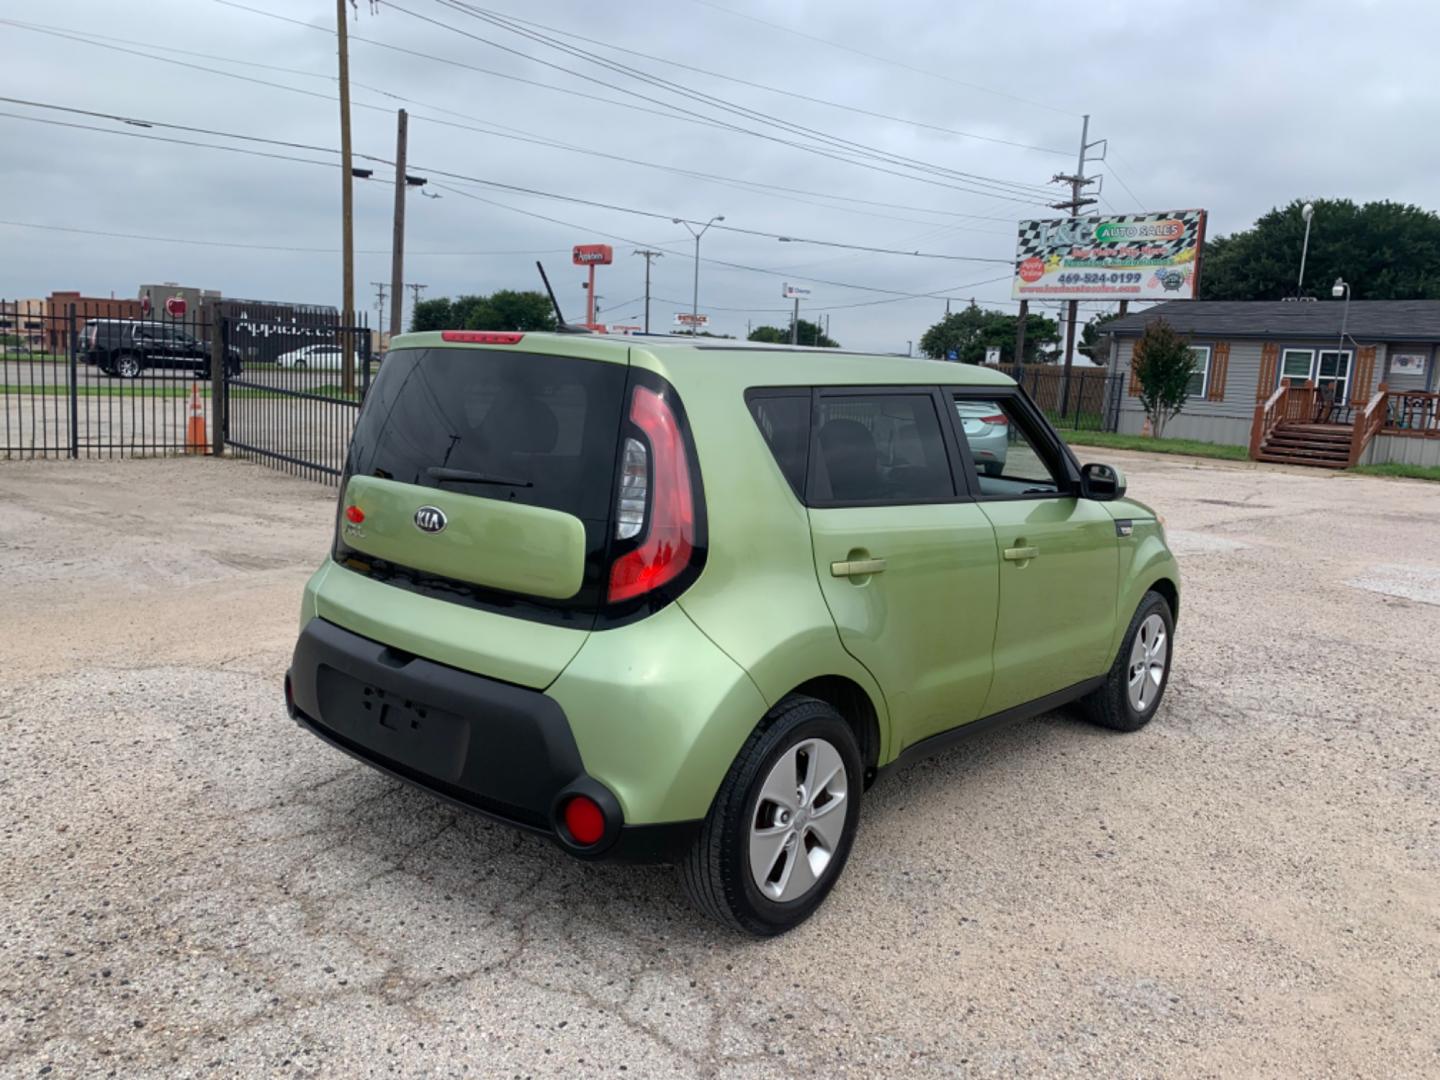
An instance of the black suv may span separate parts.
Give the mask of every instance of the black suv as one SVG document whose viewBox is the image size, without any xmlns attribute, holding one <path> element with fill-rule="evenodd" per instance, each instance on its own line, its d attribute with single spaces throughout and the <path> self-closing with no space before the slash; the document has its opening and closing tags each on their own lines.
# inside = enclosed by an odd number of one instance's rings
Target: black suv
<svg viewBox="0 0 1440 1080">
<path fill-rule="evenodd" d="M 80 345 L 81 358 L 109 375 L 135 379 L 145 368 L 190 370 L 202 376 L 209 372 L 210 346 L 194 337 L 179 327 L 163 323 L 117 320 L 91 320 L 83 327 Z M 226 353 L 227 375 L 238 375 L 242 369 L 240 352 L 231 346 Z"/>
</svg>

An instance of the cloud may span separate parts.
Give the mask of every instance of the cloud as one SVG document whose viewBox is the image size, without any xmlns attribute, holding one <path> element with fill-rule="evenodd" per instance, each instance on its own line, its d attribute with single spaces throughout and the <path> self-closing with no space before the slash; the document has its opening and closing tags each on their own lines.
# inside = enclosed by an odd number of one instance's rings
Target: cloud
<svg viewBox="0 0 1440 1080">
<path fill-rule="evenodd" d="M 806 3 L 779 8 L 753 0 L 645 0 L 605 6 L 566 0 L 538 12 L 513 0 L 485 0 L 496 10 L 672 61 L 913 122 L 882 120 L 564 38 L 626 70 L 608 70 L 430 0 L 402 0 L 351 19 L 351 33 L 411 51 L 352 43 L 355 150 L 387 159 L 393 155 L 395 94 L 411 102 L 410 171 L 432 176 L 440 170 L 655 211 L 659 220 L 495 190 L 409 199 L 407 278 L 440 295 L 536 285 L 532 252 L 541 250 L 568 312 L 583 308 L 582 274 L 564 254 L 572 244 L 616 236 L 668 250 L 653 268 L 653 316 L 661 325 L 690 300 L 693 242 L 669 217 L 710 218 L 757 231 L 996 258 L 1013 254 L 1013 220 L 1049 214 L 1041 207 L 956 189 L 969 183 L 911 171 L 907 161 L 1033 185 L 1073 168 L 1081 111 L 1092 114 L 1092 137 L 1109 139 L 1103 197 L 1117 211 L 1145 208 L 1210 207 L 1212 233 L 1228 232 L 1298 195 L 1427 202 L 1440 166 L 1440 143 L 1415 136 L 1436 126 L 1440 88 L 1406 43 L 1436 38 L 1440 9 L 1421 2 L 1358 9 L 1340 2 L 1145 6 L 1114 2 L 1051 15 L 1033 5 Z M 339 170 L 0 118 L 0 185 L 7 219 L 109 231 L 337 250 L 307 253 L 263 252 L 122 240 L 0 226 L 0 296 L 44 295 L 57 288 L 132 296 L 141 281 L 174 280 L 235 295 L 339 303 Z M 245 0 L 309 27 L 207 2 L 167 0 L 145 6 L 16 0 L 3 17 L 95 35 L 170 63 L 0 24 L 4 95 L 330 147 L 338 145 L 332 5 L 322 1 Z M 802 277 L 1008 304 L 1006 282 L 957 287 L 996 276 L 994 267 L 807 247 L 711 230 L 701 252 L 701 303 L 719 329 L 743 334 L 748 323 L 786 321 L 781 283 Z M 812 309 L 829 309 L 832 334 L 848 346 L 900 351 L 944 311 L 943 299 L 879 303 L 886 294 L 809 282 Z M 392 190 L 380 166 L 373 181 L 356 181 L 356 248 L 357 304 L 374 307 L 370 282 L 388 279 Z M 908 179 L 783 145 L 800 137 L 633 77 L 637 71 L 884 154 Z M 645 265 L 615 239 L 616 264 L 599 272 L 603 317 L 634 321 Z M 647 111 L 672 106 L 767 134 L 765 139 Z M 507 138 L 509 133 L 617 154 L 621 162 Z M 935 131 L 935 126 L 1067 152 L 1065 156 Z M 622 103 L 591 100 L 458 66 L 469 65 Z M 85 122 L 117 131 L 158 135 L 102 120 Z M 0 111 L 43 117 L 44 112 L 6 104 Z M 489 135 L 436 122 L 500 128 Z M 552 225 L 517 209 L 576 224 Z M 633 161 L 690 170 L 689 177 Z M 251 67 L 190 53 L 252 61 Z"/>
</svg>

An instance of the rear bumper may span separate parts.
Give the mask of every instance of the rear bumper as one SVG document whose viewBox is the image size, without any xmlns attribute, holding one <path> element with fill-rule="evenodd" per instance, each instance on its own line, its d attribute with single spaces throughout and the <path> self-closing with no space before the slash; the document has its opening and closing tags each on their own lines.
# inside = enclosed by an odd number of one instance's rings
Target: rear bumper
<svg viewBox="0 0 1440 1080">
<path fill-rule="evenodd" d="M 698 831 L 698 820 L 627 827 L 618 800 L 606 786 L 587 774 L 562 706 L 544 693 L 487 678 L 398 651 L 315 617 L 302 629 L 287 678 L 287 705 L 294 720 L 328 743 L 372 767 L 472 811 L 530 831 L 547 835 L 577 857 L 662 862 L 680 859 Z M 563 805 L 573 796 L 586 795 L 600 805 L 608 826 L 600 842 L 586 847 L 574 843 L 562 823 Z"/>
</svg>

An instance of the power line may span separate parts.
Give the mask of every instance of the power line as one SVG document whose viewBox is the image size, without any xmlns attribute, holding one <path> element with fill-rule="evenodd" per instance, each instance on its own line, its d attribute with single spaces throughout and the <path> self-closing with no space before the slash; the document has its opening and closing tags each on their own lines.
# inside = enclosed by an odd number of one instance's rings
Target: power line
<svg viewBox="0 0 1440 1080">
<path fill-rule="evenodd" d="M 718 122 L 704 115 L 594 77 L 584 77 L 589 81 L 613 90 L 699 118 L 728 130 L 799 149 L 834 160 L 909 180 L 1006 201 L 1030 203 L 1035 200 L 997 193 L 972 186 L 964 186 L 928 177 L 885 168 L 872 162 L 862 161 L 812 145 L 799 143 L 727 122 Z M 560 71 L 571 76 L 582 77 L 564 65 L 552 63 L 541 58 L 399 6 L 390 0 L 388 7 L 430 24 L 491 46 L 534 63 Z"/>
<path fill-rule="evenodd" d="M 1067 156 L 1069 151 L 953 129 L 909 118 L 899 117 L 774 86 L 703 68 L 680 61 L 601 41 L 518 17 L 506 14 L 505 19 L 599 46 L 737 84 L 804 101 L 892 122 L 965 138 L 1040 152 Z"/>
<path fill-rule="evenodd" d="M 1138 208 L 1143 210 L 1146 206 L 1145 202 L 1137 196 L 1116 170 L 1112 162 L 1107 161 L 1105 164 L 1109 167 L 1109 172 L 1127 193 L 1135 203 Z M 1119 159 L 1112 150 L 1108 152 L 1108 156 L 1113 156 Z"/>
<path fill-rule="evenodd" d="M 914 219 L 900 218 L 814 203 L 796 196 L 808 196 L 876 207 L 970 219 L 1012 223 L 1013 218 L 905 205 L 852 197 L 828 192 L 818 192 L 765 183 L 760 181 L 716 175 L 608 153 L 557 141 L 529 136 L 487 121 L 379 88 L 354 81 L 354 86 L 386 97 L 468 119 L 500 129 L 474 128 L 437 118 L 414 114 L 413 119 L 504 138 L 533 143 L 573 152 L 614 160 L 626 164 L 666 171 L 743 189 L 756 189 L 809 205 L 817 205 L 823 208 L 893 220 L 919 222 Z M 334 102 L 336 97 L 264 80 L 246 79 L 231 73 L 179 62 L 135 50 L 122 48 L 104 41 L 90 40 L 86 37 L 76 36 L 82 33 L 0 19 L 1 23 L 56 36 L 102 48 L 110 48 L 133 55 L 166 63 L 178 63 L 182 66 L 227 77 L 240 78 L 272 88 L 286 90 Z M 323 29 L 295 20 L 224 0 L 215 1 L 250 12 L 265 15 L 310 29 Z M 259 64 L 255 66 L 310 78 L 323 78 L 333 82 L 333 77 L 291 68 L 284 68 L 273 65 Z M 170 50 L 235 64 L 252 64 L 253 62 L 236 58 L 190 52 L 186 50 Z M 351 35 L 351 41 L 360 41 L 420 56 L 428 55 Z M 437 57 L 428 57 L 439 61 L 456 63 L 460 66 L 488 74 L 504 75 Z M 384 107 L 362 102 L 354 102 L 356 107 L 388 112 Z M 625 107 L 631 107 L 626 103 L 598 97 L 596 100 Z M 641 110 L 663 116 L 672 115 L 647 109 Z M 988 230 L 972 230 L 979 232 Z"/>
<path fill-rule="evenodd" d="M 906 298 L 926 296 L 944 298 L 943 294 L 908 292 L 815 277 L 771 267 L 761 267 L 703 256 L 700 261 L 706 264 L 734 270 L 791 278 L 834 287 L 885 294 Z M 647 243 L 670 253 L 690 257 L 688 252 L 671 246 L 643 241 L 632 237 L 611 233 L 585 225 L 556 218 L 486 198 L 460 188 L 436 184 L 446 191 L 512 212 L 569 228 L 586 230 L 591 234 L 625 243 L 638 245 Z"/>
<path fill-rule="evenodd" d="M 428 174 L 532 196 L 546 198 L 659 220 L 682 221 L 690 220 L 670 214 L 551 192 L 417 164 L 416 169 Z M 807 237 L 785 235 L 717 223 L 715 229 L 761 238 L 871 253 L 964 262 L 1010 263 L 1010 259 L 894 249 Z M 131 131 L 120 131 L 94 126 L 0 112 L 0 116 L 111 135 L 126 136 L 328 167 L 333 167 L 333 163 L 220 145 L 183 140 Z M 142 127 L 164 126 L 169 129 L 270 143 L 278 141 L 260 137 L 148 120 L 116 114 L 87 113 Z M 385 165 L 394 165 L 391 161 L 374 155 L 356 154 L 359 158 Z M 337 153 L 333 149 L 302 144 L 282 144 L 297 146 L 325 153 Z M 83 112 L 63 106 L 26 102 L 37 107 Z"/>
<path fill-rule="evenodd" d="M 540 32 L 523 28 L 517 21 L 462 0 L 434 0 L 443 6 L 614 73 L 631 78 L 684 98 L 777 128 L 789 134 L 816 140 L 844 154 L 858 154 L 862 157 L 938 176 L 960 179 L 980 187 L 1008 193 L 1034 194 L 1042 189 L 1037 185 L 989 177 L 952 169 L 896 154 L 787 120 L 757 109 L 753 109 L 633 67 L 609 60 Z M 487 39 L 477 38 L 495 47 L 507 48 Z M 397 10 L 413 15 L 408 9 L 392 4 Z"/>
<path fill-rule="evenodd" d="M 249 156 L 335 168 L 336 163 L 237 147 L 191 141 L 136 131 L 121 131 L 90 125 L 85 125 L 43 117 L 36 117 L 0 111 L 0 117 L 78 130 L 82 130 L 117 136 L 130 137 L 172 144 L 217 150 Z"/>
<path fill-rule="evenodd" d="M 5 226 L 95 236 L 106 238 L 180 244 L 205 247 L 312 254 L 339 254 L 341 249 L 248 243 L 110 231 L 23 221 L 0 220 L 0 226 Z M 433 257 L 454 256 L 469 257 L 492 256 L 520 256 L 569 253 L 567 248 L 474 251 L 410 251 L 410 255 Z M 372 255 L 389 255 L 389 248 L 377 249 L 357 249 L 357 254 Z"/>
<path fill-rule="evenodd" d="M 830 47 L 913 72 L 1049 111 L 1071 116 L 1076 115 L 1068 110 L 982 85 L 958 79 L 896 60 L 801 31 L 723 6 L 710 0 L 690 0 L 729 15 L 761 24 L 788 34 L 824 44 Z"/>
</svg>

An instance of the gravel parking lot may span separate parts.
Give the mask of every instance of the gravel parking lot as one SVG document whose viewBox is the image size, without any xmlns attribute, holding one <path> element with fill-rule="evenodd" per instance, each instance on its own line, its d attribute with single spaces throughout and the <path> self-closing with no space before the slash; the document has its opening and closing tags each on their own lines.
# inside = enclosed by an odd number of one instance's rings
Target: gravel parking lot
<svg viewBox="0 0 1440 1080">
<path fill-rule="evenodd" d="M 290 724 L 280 699 L 302 581 L 324 553 L 333 519 L 332 490 L 246 463 L 194 460 L 0 464 L 0 905 L 0 1073 L 9 1076 L 1102 1076 L 1437 1076 L 1440 1065 L 1440 489 L 1417 482 L 1103 452 L 1165 516 L 1186 577 L 1175 674 L 1158 721 L 1133 737 L 1101 732 L 1059 713 L 979 737 L 952 753 L 887 777 L 869 794 L 852 863 L 818 917 L 779 941 L 732 937 L 690 911 L 670 870 L 581 865 L 542 841 L 458 812 L 355 764 Z"/>
</svg>

